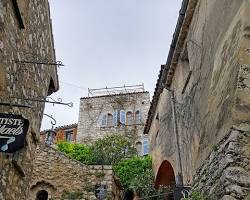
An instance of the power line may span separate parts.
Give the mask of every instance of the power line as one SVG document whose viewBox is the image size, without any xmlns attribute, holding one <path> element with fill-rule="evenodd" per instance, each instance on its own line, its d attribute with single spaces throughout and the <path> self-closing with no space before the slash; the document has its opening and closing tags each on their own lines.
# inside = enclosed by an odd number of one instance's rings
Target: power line
<svg viewBox="0 0 250 200">
<path fill-rule="evenodd" d="M 84 90 L 86 91 L 88 88 L 83 87 L 70 83 L 62 81 L 60 81 L 60 83 L 68 85 L 72 87 L 73 87 Z"/>
</svg>

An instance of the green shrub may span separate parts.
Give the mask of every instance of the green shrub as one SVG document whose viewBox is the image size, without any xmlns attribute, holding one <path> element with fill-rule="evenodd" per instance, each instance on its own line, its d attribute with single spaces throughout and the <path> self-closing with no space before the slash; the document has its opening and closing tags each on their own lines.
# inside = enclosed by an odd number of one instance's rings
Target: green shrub
<svg viewBox="0 0 250 200">
<path fill-rule="evenodd" d="M 83 198 L 83 193 L 79 191 L 71 192 L 67 191 L 63 191 L 61 198 L 61 200 L 78 200 Z"/>
<path fill-rule="evenodd" d="M 204 194 L 203 194 L 199 192 L 194 190 L 194 192 L 193 190 L 189 198 L 182 198 L 182 200 L 207 200 L 207 199 Z"/>
<path fill-rule="evenodd" d="M 71 158 L 79 161 L 85 164 L 94 165 L 111 165 L 115 164 L 124 159 L 127 158 L 131 157 L 137 154 L 137 153 L 136 149 L 132 146 L 132 144 L 128 139 L 123 136 L 119 135 L 112 135 L 99 139 L 91 145 L 81 144 L 73 144 L 66 142 L 59 142 L 57 145 L 58 150 L 65 153 L 66 154 Z"/>
</svg>

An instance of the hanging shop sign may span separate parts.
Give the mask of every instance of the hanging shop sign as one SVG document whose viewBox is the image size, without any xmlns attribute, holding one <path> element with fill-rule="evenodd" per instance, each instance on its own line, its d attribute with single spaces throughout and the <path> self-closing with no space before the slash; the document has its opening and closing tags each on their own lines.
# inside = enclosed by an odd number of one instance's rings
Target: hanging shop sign
<svg viewBox="0 0 250 200">
<path fill-rule="evenodd" d="M 29 125 L 29 121 L 21 116 L 22 115 L 17 115 L 2 113 L 0 113 L 0 152 L 13 153 L 20 149 L 24 147 L 25 143 L 25 140 Z"/>
</svg>

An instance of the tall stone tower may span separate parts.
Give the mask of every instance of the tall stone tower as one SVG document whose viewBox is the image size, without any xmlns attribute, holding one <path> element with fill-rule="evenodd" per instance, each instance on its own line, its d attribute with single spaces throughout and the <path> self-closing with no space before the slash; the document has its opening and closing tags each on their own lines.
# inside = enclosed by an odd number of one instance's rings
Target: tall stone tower
<svg viewBox="0 0 250 200">
<path fill-rule="evenodd" d="M 143 135 L 143 131 L 147 116 L 150 105 L 150 97 L 149 92 L 145 91 L 143 85 L 137 86 L 130 86 L 109 88 L 99 89 L 93 89 L 89 90 L 89 97 L 81 98 L 79 116 L 77 136 L 77 142 L 84 143 L 88 143 L 96 140 L 110 134 L 120 134 L 125 136 L 133 140 L 137 147 L 140 154 L 147 154 L 148 150 L 148 145 L 147 136 Z M 144 143 L 145 148 L 142 147 Z"/>
<path fill-rule="evenodd" d="M 24 200 L 28 199 L 29 187 L 33 167 L 32 162 L 34 159 L 34 154 L 39 137 L 39 133 L 41 122 L 43 116 L 44 104 L 36 100 L 44 100 L 47 96 L 58 90 L 58 80 L 56 66 L 52 64 L 55 63 L 55 56 L 48 0 L 1 0 L 0 3 L 0 119 L 0 200 Z"/>
</svg>

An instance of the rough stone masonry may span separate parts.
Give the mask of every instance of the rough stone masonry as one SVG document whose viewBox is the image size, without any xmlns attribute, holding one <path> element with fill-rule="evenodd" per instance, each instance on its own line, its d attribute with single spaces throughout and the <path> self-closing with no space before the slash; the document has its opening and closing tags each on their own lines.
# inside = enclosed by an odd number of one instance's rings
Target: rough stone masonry
<svg viewBox="0 0 250 200">
<path fill-rule="evenodd" d="M 42 64 L 34 64 L 37 62 L 55 62 L 55 56 L 52 31 L 49 9 L 49 5 L 47 0 L 23 0 L 19 1 L 11 0 L 0 0 L 0 104 L 0 113 L 6 113 L 20 115 L 29 121 L 29 127 L 24 148 L 12 154 L 0 153 L 0 200 L 28 200 L 29 188 L 33 167 L 34 154 L 39 135 L 40 126 L 44 108 L 44 103 L 24 100 L 28 98 L 37 98 L 41 99 L 54 92 L 58 89 L 58 80 L 56 67 Z M 26 64 L 20 61 L 27 61 L 32 63 Z"/>
<path fill-rule="evenodd" d="M 60 200 L 65 194 L 71 195 L 75 194 L 79 194 L 79 199 L 93 200 L 97 200 L 96 193 L 96 188 L 98 185 L 102 185 L 106 187 L 107 193 L 106 200 L 113 200 L 117 199 L 116 192 L 115 194 L 116 188 L 114 183 L 112 166 L 90 165 L 85 165 L 78 161 L 71 159 L 62 153 L 52 147 L 43 145 L 38 145 L 36 152 L 36 157 L 34 163 L 35 168 L 33 172 L 31 186 L 30 195 L 28 199 L 32 200 L 36 199 L 37 195 L 40 191 L 46 191 L 48 195 L 48 199 Z"/>
</svg>

